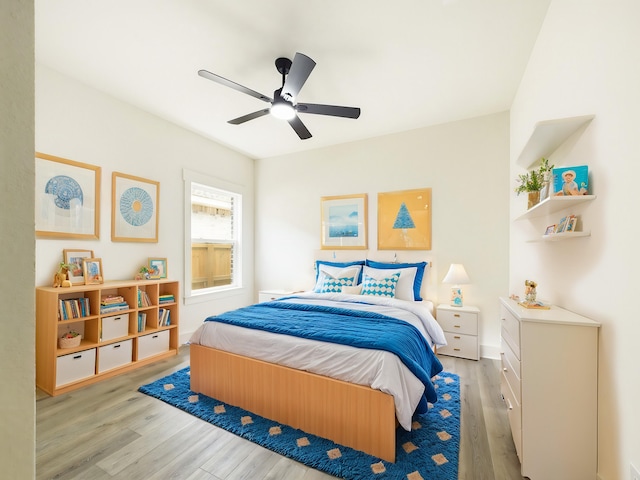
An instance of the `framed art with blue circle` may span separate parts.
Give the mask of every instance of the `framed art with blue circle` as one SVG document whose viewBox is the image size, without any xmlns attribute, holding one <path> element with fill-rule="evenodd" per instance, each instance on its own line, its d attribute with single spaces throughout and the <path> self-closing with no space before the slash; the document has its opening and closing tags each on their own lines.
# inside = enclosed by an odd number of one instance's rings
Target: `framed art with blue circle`
<svg viewBox="0 0 640 480">
<path fill-rule="evenodd" d="M 36 195 L 35 204 L 35 228 L 37 237 L 72 238 L 86 238 L 95 239 L 99 238 L 99 209 L 101 168 L 96 166 L 42 153 L 35 153 L 35 191 Z"/>
<path fill-rule="evenodd" d="M 113 172 L 112 177 L 112 230 L 111 235 L 112 241 L 135 242 L 158 242 L 158 230 L 159 214 L 158 210 L 159 200 L 159 182 L 117 172 Z"/>
</svg>

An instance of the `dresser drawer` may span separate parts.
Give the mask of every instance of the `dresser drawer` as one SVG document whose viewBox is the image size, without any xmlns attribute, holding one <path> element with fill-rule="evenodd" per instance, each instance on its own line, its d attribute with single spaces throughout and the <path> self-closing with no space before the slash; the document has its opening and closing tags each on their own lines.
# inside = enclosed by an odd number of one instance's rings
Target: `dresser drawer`
<svg viewBox="0 0 640 480">
<path fill-rule="evenodd" d="M 98 348 L 98 372 L 99 373 L 128 364 L 132 362 L 132 340 L 127 340 L 122 342 L 106 345 Z"/>
<path fill-rule="evenodd" d="M 522 413 L 520 404 L 516 399 L 514 394 L 511 390 L 509 383 L 505 375 L 501 374 L 501 391 L 507 410 L 508 417 L 517 454 L 522 463 Z"/>
<path fill-rule="evenodd" d="M 503 305 L 501 305 L 501 319 L 502 327 L 507 333 L 509 338 L 512 342 L 513 351 L 519 359 L 520 357 L 520 323 L 518 319 Z"/>
<path fill-rule="evenodd" d="M 57 358 L 56 373 L 56 387 L 57 387 L 95 375 L 96 348 L 61 356 Z"/>
<path fill-rule="evenodd" d="M 515 356 L 515 355 L 503 337 L 502 342 L 501 366 L 503 375 L 505 376 L 512 391 L 518 403 L 522 404 L 521 392 L 520 361 Z"/>
<path fill-rule="evenodd" d="M 478 317 L 477 313 L 471 312 L 458 312 L 450 310 L 438 309 L 437 312 L 437 320 L 445 332 L 452 332 L 470 335 L 478 335 Z"/>
<path fill-rule="evenodd" d="M 478 360 L 478 340 L 476 336 L 449 332 L 445 331 L 444 333 L 447 341 L 447 345 L 443 347 L 438 347 L 437 352 L 440 354 Z"/>
</svg>

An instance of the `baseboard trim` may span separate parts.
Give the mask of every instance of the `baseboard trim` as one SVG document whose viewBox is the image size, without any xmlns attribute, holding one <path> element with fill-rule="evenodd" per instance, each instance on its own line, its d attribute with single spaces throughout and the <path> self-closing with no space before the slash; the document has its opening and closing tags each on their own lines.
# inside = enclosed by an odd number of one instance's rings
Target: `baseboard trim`
<svg viewBox="0 0 640 480">
<path fill-rule="evenodd" d="M 496 360 L 499 360 L 501 351 L 499 347 L 488 345 L 480 345 L 480 358 L 488 358 Z"/>
</svg>

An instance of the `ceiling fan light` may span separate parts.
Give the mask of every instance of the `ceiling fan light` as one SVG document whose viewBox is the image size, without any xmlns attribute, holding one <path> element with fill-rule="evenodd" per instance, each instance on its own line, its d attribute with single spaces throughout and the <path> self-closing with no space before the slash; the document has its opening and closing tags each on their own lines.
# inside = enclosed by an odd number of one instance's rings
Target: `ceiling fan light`
<svg viewBox="0 0 640 480">
<path fill-rule="evenodd" d="M 295 110 L 291 104 L 283 100 L 274 100 L 274 102 L 270 109 L 270 114 L 279 119 L 290 120 L 295 117 Z"/>
</svg>

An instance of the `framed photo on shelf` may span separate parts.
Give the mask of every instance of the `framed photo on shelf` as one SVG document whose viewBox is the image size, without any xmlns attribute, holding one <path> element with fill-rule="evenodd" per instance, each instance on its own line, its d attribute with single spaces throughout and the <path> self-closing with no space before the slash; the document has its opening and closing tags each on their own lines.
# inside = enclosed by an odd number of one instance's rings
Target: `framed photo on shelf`
<svg viewBox="0 0 640 480">
<path fill-rule="evenodd" d="M 546 236 L 554 234 L 556 229 L 556 225 L 554 224 L 555 225 L 550 225 L 547 227 L 545 232 L 544 235 L 546 235 Z"/>
<path fill-rule="evenodd" d="M 367 194 L 356 194 L 352 195 L 321 197 L 321 249 L 367 249 Z"/>
<path fill-rule="evenodd" d="M 63 249 L 63 259 L 64 263 L 71 266 L 68 271 L 68 278 L 72 285 L 82 285 L 85 283 L 83 265 L 84 259 L 94 258 L 94 253 L 92 250 L 74 249 Z"/>
<path fill-rule="evenodd" d="M 574 215 L 570 215 L 567 220 L 566 225 L 564 231 L 567 232 L 574 232 L 575 230 L 576 225 L 577 221 L 577 217 Z"/>
<path fill-rule="evenodd" d="M 565 230 L 568 219 L 568 217 L 566 216 L 561 219 L 557 226 L 555 233 L 563 233 Z"/>
<path fill-rule="evenodd" d="M 100 258 L 87 258 L 83 260 L 83 267 L 84 281 L 85 285 L 101 284 L 104 282 L 103 275 L 102 263 Z"/>
<path fill-rule="evenodd" d="M 588 194 L 589 183 L 588 178 L 588 165 L 581 165 L 583 166 L 565 167 L 554 168 L 552 171 L 553 179 L 554 195 L 559 196 L 580 195 L 584 195 Z"/>
<path fill-rule="evenodd" d="M 112 214 L 111 237 L 112 241 L 131 242 L 143 242 L 158 243 L 159 203 L 159 182 L 116 172 L 112 173 Z"/>
<path fill-rule="evenodd" d="M 100 167 L 41 153 L 35 153 L 35 229 L 37 237 L 64 238 L 80 238 L 99 239 L 99 231 L 100 183 L 101 169 Z"/>
<path fill-rule="evenodd" d="M 432 191 L 430 187 L 421 189 L 382 193 L 378 193 L 378 250 L 431 250 L 431 208 Z"/>
<path fill-rule="evenodd" d="M 167 258 L 148 258 L 148 267 L 150 274 L 150 279 L 158 279 L 167 278 Z"/>
</svg>

